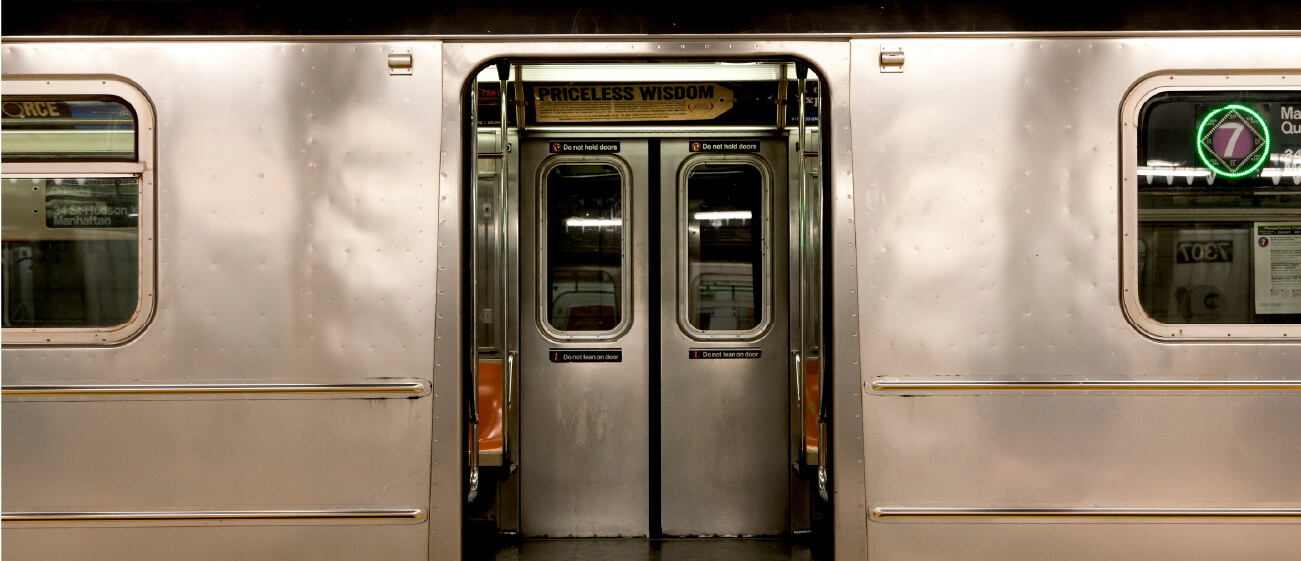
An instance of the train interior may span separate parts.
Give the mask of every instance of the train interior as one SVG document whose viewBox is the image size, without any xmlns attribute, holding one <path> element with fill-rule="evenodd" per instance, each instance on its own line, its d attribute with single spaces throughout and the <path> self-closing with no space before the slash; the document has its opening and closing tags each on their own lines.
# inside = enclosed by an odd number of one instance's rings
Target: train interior
<svg viewBox="0 0 1301 561">
<path fill-rule="evenodd" d="M 478 399 L 466 404 L 468 445 L 465 518 L 467 559 L 651 558 L 830 559 L 830 484 L 822 352 L 822 144 L 820 80 L 810 66 L 795 60 L 693 61 L 561 61 L 497 60 L 486 64 L 464 93 L 471 116 L 467 169 L 477 171 L 465 204 L 472 235 L 473 335 L 467 386 Z"/>
</svg>

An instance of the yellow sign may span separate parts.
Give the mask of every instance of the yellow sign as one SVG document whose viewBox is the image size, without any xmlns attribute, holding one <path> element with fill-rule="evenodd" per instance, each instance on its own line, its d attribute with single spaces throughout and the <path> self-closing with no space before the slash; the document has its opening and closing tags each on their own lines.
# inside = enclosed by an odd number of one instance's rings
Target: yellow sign
<svg viewBox="0 0 1301 561">
<path fill-rule="evenodd" d="M 537 86 L 533 88 L 533 99 L 538 123 L 670 121 L 709 120 L 717 117 L 732 108 L 734 101 L 733 91 L 717 84 L 671 84 L 609 85 L 590 84 L 559 86 Z"/>
</svg>

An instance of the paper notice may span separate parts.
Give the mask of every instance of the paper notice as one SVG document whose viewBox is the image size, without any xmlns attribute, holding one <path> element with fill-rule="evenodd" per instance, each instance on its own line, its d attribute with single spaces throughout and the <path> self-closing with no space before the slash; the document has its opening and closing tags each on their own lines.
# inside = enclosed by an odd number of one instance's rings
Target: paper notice
<svg viewBox="0 0 1301 561">
<path fill-rule="evenodd" d="M 1301 313 L 1301 223 L 1256 223 L 1254 231 L 1254 243 L 1255 308 L 1257 314 L 1288 314 Z"/>
</svg>

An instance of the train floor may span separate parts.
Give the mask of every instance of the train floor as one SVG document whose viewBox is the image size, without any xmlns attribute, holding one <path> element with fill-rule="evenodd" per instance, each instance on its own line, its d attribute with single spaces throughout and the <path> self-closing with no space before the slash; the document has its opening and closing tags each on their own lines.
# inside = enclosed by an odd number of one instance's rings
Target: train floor
<svg viewBox="0 0 1301 561">
<path fill-rule="evenodd" d="M 792 539 L 774 538 L 744 538 L 576 539 L 468 540 L 465 559 L 471 561 L 571 561 L 584 560 L 648 561 L 820 561 L 832 559 L 830 549 L 804 536 Z"/>
</svg>

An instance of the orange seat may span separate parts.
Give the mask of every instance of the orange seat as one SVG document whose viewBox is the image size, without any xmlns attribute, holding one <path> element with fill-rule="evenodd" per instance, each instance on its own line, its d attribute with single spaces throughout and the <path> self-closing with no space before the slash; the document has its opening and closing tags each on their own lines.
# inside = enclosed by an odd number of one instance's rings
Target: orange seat
<svg viewBox="0 0 1301 561">
<path fill-rule="evenodd" d="M 478 365 L 478 413 L 479 417 L 478 434 L 480 452 L 504 452 L 504 440 L 503 411 L 505 403 L 505 393 L 502 362 L 498 359 L 493 360 L 479 360 Z"/>
</svg>

